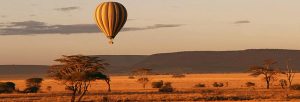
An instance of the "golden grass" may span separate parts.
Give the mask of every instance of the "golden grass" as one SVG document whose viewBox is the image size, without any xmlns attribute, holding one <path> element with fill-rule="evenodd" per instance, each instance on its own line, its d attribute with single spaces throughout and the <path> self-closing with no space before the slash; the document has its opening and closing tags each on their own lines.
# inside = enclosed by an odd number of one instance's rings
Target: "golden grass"
<svg viewBox="0 0 300 102">
<path fill-rule="evenodd" d="M 170 93 L 160 93 L 155 89 L 151 88 L 151 83 L 148 84 L 146 90 L 143 89 L 141 84 L 137 84 L 136 79 L 129 79 L 128 76 L 112 76 L 111 79 L 112 82 L 111 85 L 113 92 L 109 93 L 106 93 L 107 85 L 102 81 L 97 81 L 92 83 L 92 86 L 89 91 L 88 95 L 84 97 L 84 101 L 101 101 L 103 96 L 107 96 L 112 101 L 124 100 L 139 101 L 205 101 L 216 98 L 228 98 L 232 99 L 245 97 L 248 98 L 253 98 L 249 101 L 257 101 L 261 100 L 266 101 L 282 101 L 286 99 L 285 95 L 286 91 L 279 88 L 279 82 L 274 82 L 272 86 L 273 89 L 269 90 L 264 89 L 264 83 L 261 78 L 250 77 L 248 73 L 235 73 L 233 74 L 189 74 L 182 78 L 172 78 L 171 75 L 156 75 L 150 76 L 151 82 L 156 81 L 162 80 L 165 82 L 171 82 L 173 87 L 176 89 L 176 92 Z M 69 96 L 68 92 L 64 90 L 65 86 L 54 80 L 46 79 L 42 85 L 42 93 L 32 94 L 21 94 L 17 93 L 13 94 L 0 94 L 0 101 L 10 102 L 11 101 L 31 101 L 54 102 L 58 101 L 61 102 L 65 101 L 69 101 Z M 25 80 L 1 80 L 2 82 L 6 81 L 10 81 L 16 83 L 16 87 L 22 90 L 25 88 Z M 298 101 L 298 97 L 300 100 L 300 92 L 292 91 L 289 96 L 294 97 L 289 101 Z M 225 87 L 219 88 L 214 88 L 211 84 L 215 82 L 221 82 L 225 84 Z M 250 81 L 256 84 L 256 88 L 246 88 L 245 83 Z M 205 88 L 195 88 L 194 86 L 199 83 L 207 84 Z M 300 83 L 300 74 L 296 74 L 294 84 Z M 46 87 L 51 85 L 52 89 L 52 92 L 47 92 Z M 283 79 L 286 77 L 282 76 L 278 79 Z"/>
</svg>

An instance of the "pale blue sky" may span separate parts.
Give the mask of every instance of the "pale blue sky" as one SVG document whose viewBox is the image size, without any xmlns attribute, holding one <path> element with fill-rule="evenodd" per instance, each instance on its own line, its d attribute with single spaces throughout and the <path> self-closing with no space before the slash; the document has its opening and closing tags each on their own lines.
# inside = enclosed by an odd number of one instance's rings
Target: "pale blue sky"
<svg viewBox="0 0 300 102">
<path fill-rule="evenodd" d="M 152 27 L 157 24 L 164 25 L 179 25 L 175 27 L 158 27 L 154 29 L 144 29 L 133 31 L 120 32 L 116 38 L 114 45 L 109 45 L 106 39 L 102 33 L 80 33 L 60 34 L 53 32 L 46 34 L 32 34 L 29 32 L 23 32 L 9 31 L 7 35 L 3 35 L 3 29 L 23 27 L 21 26 L 8 26 L 14 24 L 10 22 L 25 22 L 29 21 L 42 23 L 47 26 L 60 25 L 94 24 L 93 15 L 94 9 L 99 3 L 108 0 L 2 0 L 0 4 L 0 35 L 0 44 L 1 48 L 0 53 L 0 64 L 52 64 L 52 60 L 62 55 L 80 54 L 89 55 L 95 55 L 146 54 L 150 54 L 168 52 L 187 51 L 194 50 L 198 51 L 209 50 L 237 50 L 259 48 L 300 49 L 299 43 L 300 35 L 300 0 L 125 0 L 114 0 L 122 3 L 128 10 L 130 20 L 125 25 L 126 28 L 143 28 Z"/>
</svg>

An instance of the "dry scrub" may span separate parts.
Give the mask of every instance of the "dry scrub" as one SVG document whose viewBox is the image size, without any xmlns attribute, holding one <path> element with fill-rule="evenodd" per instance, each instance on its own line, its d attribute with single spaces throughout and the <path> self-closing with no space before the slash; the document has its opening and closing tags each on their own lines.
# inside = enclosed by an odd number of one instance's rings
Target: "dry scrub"
<svg viewBox="0 0 300 102">
<path fill-rule="evenodd" d="M 92 83 L 91 89 L 83 100 L 86 101 L 101 101 L 104 99 L 115 102 L 116 101 L 289 101 L 300 101 L 300 91 L 295 90 L 287 91 L 286 89 L 282 89 L 279 82 L 272 83 L 271 90 L 265 89 L 264 82 L 259 78 L 250 77 L 248 73 L 243 74 L 193 74 L 187 75 L 183 78 L 174 78 L 170 75 L 163 75 L 149 76 L 152 82 L 157 82 L 161 80 L 165 82 L 171 82 L 173 87 L 175 88 L 174 92 L 168 93 L 158 92 L 158 88 L 152 88 L 150 84 L 145 90 L 136 81 L 136 79 L 129 79 L 128 76 L 111 76 L 112 83 L 111 84 L 112 92 L 107 93 L 107 87 L 105 82 L 101 81 L 97 81 Z M 59 84 L 55 81 L 46 79 L 42 85 L 42 89 L 43 93 L 31 94 L 20 94 L 16 93 L 12 94 L 0 94 L 0 101 L 6 102 L 19 101 L 32 101 L 53 102 L 57 101 L 59 102 L 70 101 L 70 97 L 67 91 L 64 90 L 64 86 Z M 16 83 L 16 88 L 23 89 L 26 87 L 24 80 L 1 80 L 4 81 L 10 81 Z M 214 82 L 229 83 L 223 87 L 214 87 L 212 86 Z M 297 79 L 300 74 L 296 74 L 294 84 L 300 83 L 300 79 Z M 252 87 L 247 87 L 246 82 L 252 82 L 256 85 Z M 205 87 L 199 88 L 194 86 L 200 83 L 205 84 Z M 51 91 L 46 89 L 51 85 Z"/>
</svg>

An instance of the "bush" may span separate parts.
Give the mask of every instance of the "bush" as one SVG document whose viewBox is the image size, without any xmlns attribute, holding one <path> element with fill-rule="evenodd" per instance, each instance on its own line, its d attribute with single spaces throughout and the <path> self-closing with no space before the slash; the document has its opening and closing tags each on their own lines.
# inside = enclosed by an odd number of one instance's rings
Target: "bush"
<svg viewBox="0 0 300 102">
<path fill-rule="evenodd" d="M 159 92 L 173 92 L 174 90 L 174 89 L 171 84 L 170 82 L 166 82 L 159 90 Z"/>
<path fill-rule="evenodd" d="M 248 82 L 246 83 L 245 83 L 247 87 L 254 87 L 255 85 L 256 84 L 252 82 Z"/>
<path fill-rule="evenodd" d="M 46 88 L 49 93 L 52 89 L 52 86 L 47 86 L 47 88 Z"/>
<path fill-rule="evenodd" d="M 23 92 L 26 93 L 37 93 L 40 89 L 40 87 L 33 86 L 31 87 L 26 88 Z"/>
<path fill-rule="evenodd" d="M 223 83 L 215 82 L 213 83 L 213 87 L 223 87 L 225 85 Z"/>
<path fill-rule="evenodd" d="M 135 77 L 133 76 L 129 76 L 128 79 L 135 79 Z"/>
<path fill-rule="evenodd" d="M 161 88 L 163 85 L 163 81 L 162 80 L 157 82 L 152 82 L 152 88 Z"/>
<path fill-rule="evenodd" d="M 43 78 L 30 78 L 26 80 L 26 86 L 27 88 L 22 92 L 29 93 L 36 93 L 40 90 L 41 84 L 43 80 Z"/>
<path fill-rule="evenodd" d="M 282 80 L 279 80 L 280 85 L 282 89 L 285 89 L 286 86 L 288 86 L 287 81 L 284 79 L 280 79 Z"/>
<path fill-rule="evenodd" d="M 0 85 L 0 93 L 11 93 L 15 91 L 15 83 L 11 82 L 1 82 Z"/>
<path fill-rule="evenodd" d="M 300 90 L 300 84 L 293 84 L 295 85 L 291 85 L 290 88 L 294 90 Z"/>
<path fill-rule="evenodd" d="M 171 76 L 174 78 L 182 78 L 187 77 L 183 74 L 175 74 Z"/>
<path fill-rule="evenodd" d="M 205 84 L 199 83 L 194 86 L 196 87 L 205 87 Z"/>
</svg>

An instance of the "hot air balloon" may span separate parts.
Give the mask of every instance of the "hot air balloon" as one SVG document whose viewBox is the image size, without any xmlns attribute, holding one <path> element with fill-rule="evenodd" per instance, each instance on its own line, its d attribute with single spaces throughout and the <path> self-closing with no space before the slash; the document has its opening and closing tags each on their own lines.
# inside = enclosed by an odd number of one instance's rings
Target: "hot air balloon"
<svg viewBox="0 0 300 102">
<path fill-rule="evenodd" d="M 95 13 L 95 20 L 99 28 L 105 35 L 110 41 L 108 42 L 111 44 L 113 44 L 113 40 L 119 32 L 123 27 L 125 24 L 127 20 L 127 11 L 125 7 L 121 4 L 117 2 L 103 2 L 96 8 Z"/>
</svg>

